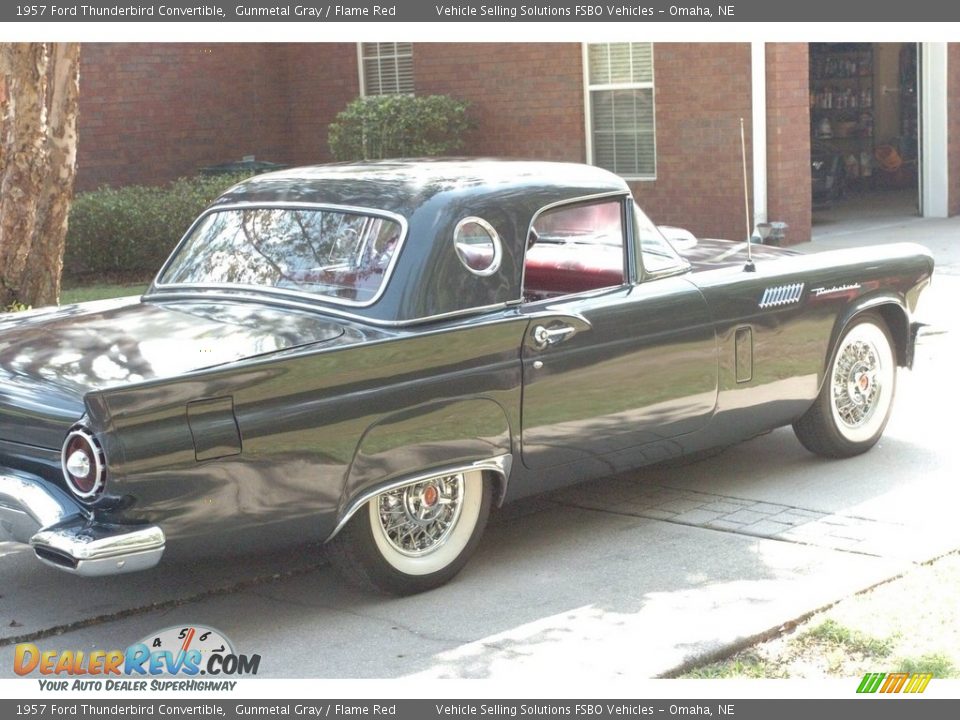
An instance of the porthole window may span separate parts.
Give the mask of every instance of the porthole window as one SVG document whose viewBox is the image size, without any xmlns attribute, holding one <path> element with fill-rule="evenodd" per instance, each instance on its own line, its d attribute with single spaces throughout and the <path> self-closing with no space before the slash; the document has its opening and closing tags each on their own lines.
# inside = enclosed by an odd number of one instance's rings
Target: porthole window
<svg viewBox="0 0 960 720">
<path fill-rule="evenodd" d="M 454 242 L 457 256 L 466 269 L 478 276 L 489 276 L 496 272 L 500 266 L 502 251 L 500 239 L 495 229 L 486 221 L 477 217 L 466 217 L 457 224 L 454 233 Z"/>
</svg>

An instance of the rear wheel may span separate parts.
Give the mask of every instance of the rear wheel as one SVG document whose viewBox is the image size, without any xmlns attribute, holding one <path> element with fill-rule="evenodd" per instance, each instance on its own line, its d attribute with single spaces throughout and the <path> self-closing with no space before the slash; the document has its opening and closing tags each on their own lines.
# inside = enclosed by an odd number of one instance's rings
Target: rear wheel
<svg viewBox="0 0 960 720">
<path fill-rule="evenodd" d="M 358 511 L 348 524 L 328 545 L 329 554 L 334 564 L 355 584 L 389 594 L 409 595 L 438 587 L 453 578 L 466 563 L 478 544 L 489 515 L 492 489 L 480 470 L 438 476 L 377 495 Z"/>
<path fill-rule="evenodd" d="M 873 314 L 865 314 L 854 320 L 838 343 L 819 396 L 814 404 L 793 426 L 801 444 L 814 453 L 833 458 L 850 457 L 864 452 L 876 444 L 885 429 L 892 407 L 896 382 L 896 360 L 889 331 L 881 318 Z"/>
</svg>

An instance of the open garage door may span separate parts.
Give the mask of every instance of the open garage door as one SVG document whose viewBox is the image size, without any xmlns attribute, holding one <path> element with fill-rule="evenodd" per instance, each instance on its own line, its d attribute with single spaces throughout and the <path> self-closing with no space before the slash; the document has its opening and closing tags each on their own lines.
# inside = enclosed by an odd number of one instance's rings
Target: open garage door
<svg viewBox="0 0 960 720">
<path fill-rule="evenodd" d="M 921 214 L 920 180 L 922 176 L 920 46 L 915 43 L 816 43 L 810 45 L 810 115 L 814 237 L 821 237 L 868 223 L 884 224 Z"/>
</svg>

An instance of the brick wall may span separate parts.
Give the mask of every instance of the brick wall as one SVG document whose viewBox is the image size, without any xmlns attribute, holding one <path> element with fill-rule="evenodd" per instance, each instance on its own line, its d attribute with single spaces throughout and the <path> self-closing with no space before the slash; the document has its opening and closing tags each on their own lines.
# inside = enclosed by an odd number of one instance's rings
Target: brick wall
<svg viewBox="0 0 960 720">
<path fill-rule="evenodd" d="M 581 46 L 574 43 L 419 43 L 414 46 L 414 74 L 418 94 L 448 94 L 470 102 L 470 115 L 477 127 L 467 136 L 465 151 L 469 155 L 500 157 L 521 157 L 552 160 L 584 161 L 585 151 Z"/>
<path fill-rule="evenodd" d="M 254 155 L 259 159 L 298 165 L 328 161 L 327 124 L 359 91 L 355 43 L 313 43 L 301 44 L 84 44 L 82 52 L 78 189 L 89 189 L 98 185 L 163 182 L 206 165 Z M 681 225 L 700 235 L 740 239 L 746 235 L 738 118 L 745 118 L 750 163 L 751 74 L 749 44 L 656 44 L 655 49 L 657 148 L 657 180 L 631 183 L 639 201 L 657 223 Z M 468 135 L 464 154 L 583 161 L 586 154 L 581 45 L 577 43 L 417 43 L 413 51 L 416 83 L 419 94 L 446 93 L 469 101 L 476 127 Z M 790 223 L 789 241 L 809 238 L 809 148 L 806 99 L 806 45 L 769 46 L 770 218 Z"/>
<path fill-rule="evenodd" d="M 700 235 L 739 238 L 744 236 L 743 191 L 738 118 L 746 118 L 749 159 L 751 101 L 749 44 L 656 44 L 654 50 L 658 165 L 656 181 L 631 183 L 639 202 L 657 223 L 681 225 Z M 472 155 L 515 156 L 583 162 L 586 158 L 582 57 L 580 44 L 454 44 L 416 44 L 414 51 L 415 74 L 418 93 L 447 93 L 470 101 L 477 129 L 468 136 L 465 152 Z M 808 176 L 809 148 L 807 144 L 801 178 Z M 807 122 L 806 95 L 801 102 L 801 121 Z"/>
<path fill-rule="evenodd" d="M 201 166 L 237 159 L 250 154 L 269 160 L 286 157 L 283 141 L 290 128 L 281 102 L 288 69 L 274 46 L 254 44 L 186 44 L 168 43 L 116 44 L 84 43 L 81 50 L 78 162 L 78 189 L 88 189 L 103 184 L 160 183 L 184 174 L 193 174 Z"/>
<path fill-rule="evenodd" d="M 355 43 L 311 43 L 282 45 L 288 68 L 286 83 L 287 94 L 285 109 L 290 125 L 290 136 L 286 146 L 285 162 L 296 165 L 314 164 L 333 161 L 327 142 L 327 127 L 344 107 L 359 95 L 359 74 L 357 64 L 357 47 Z"/>
<path fill-rule="evenodd" d="M 654 48 L 657 165 L 657 180 L 632 184 L 638 202 L 656 223 L 682 226 L 699 236 L 743 239 L 746 235 L 739 118 L 744 117 L 746 130 L 748 176 L 752 179 L 750 134 L 751 100 L 750 45 L 742 43 L 732 44 L 657 43 Z"/>
<path fill-rule="evenodd" d="M 654 49 L 657 139 L 657 180 L 632 184 L 639 202 L 657 223 L 682 225 L 697 235 L 741 240 L 747 234 L 744 204 L 743 177 L 739 120 L 744 118 L 751 220 L 753 216 L 752 109 L 751 53 L 749 44 L 657 44 Z M 768 219 L 788 223 L 787 244 L 809 241 L 811 232 L 808 45 L 771 43 L 766 45 L 767 113 L 767 173 Z"/>
<path fill-rule="evenodd" d="M 789 226 L 786 237 L 789 244 L 810 240 L 812 204 L 811 195 L 809 89 L 809 60 L 808 45 L 803 43 L 767 43 L 766 50 L 768 204 L 768 216 L 771 221 L 785 221 Z"/>
<path fill-rule="evenodd" d="M 330 160 L 326 126 L 360 92 L 355 43 L 313 43 L 309 44 L 84 44 L 82 51 L 80 137 L 77 186 L 84 190 L 103 184 L 157 183 L 197 171 L 198 167 L 254 155 L 259 159 L 302 165 Z M 474 155 L 529 157 L 583 161 L 585 143 L 579 44 L 448 44 L 417 44 L 414 57 L 417 87 L 420 94 L 447 93 L 469 101 L 476 128 L 467 137 L 467 151 Z"/>
<path fill-rule="evenodd" d="M 657 44 L 654 51 L 657 137 L 657 180 L 631 183 L 641 205 L 657 223 L 682 225 L 696 234 L 740 239 L 745 235 L 739 117 L 745 117 L 749 159 L 751 101 L 749 44 Z M 465 152 L 470 155 L 515 156 L 583 162 L 586 158 L 581 45 L 573 43 L 553 44 L 431 44 L 415 44 L 414 61 L 417 93 L 444 93 L 468 100 L 478 128 L 468 136 Z M 808 176 L 809 146 L 802 173 Z M 807 110 L 804 96 L 800 114 L 805 120 Z"/>
<path fill-rule="evenodd" d="M 948 194 L 948 210 L 950 215 L 960 214 L 960 43 L 949 43 L 948 48 L 948 98 L 948 179 L 949 183 Z"/>
<path fill-rule="evenodd" d="M 199 167 L 254 156 L 258 159 L 293 164 L 329 161 L 325 128 L 341 108 L 359 92 L 354 44 L 178 44 L 174 43 L 116 44 L 84 43 L 81 53 L 81 89 L 78 156 L 78 189 L 85 190 L 104 184 L 159 183 L 196 172 Z"/>
</svg>

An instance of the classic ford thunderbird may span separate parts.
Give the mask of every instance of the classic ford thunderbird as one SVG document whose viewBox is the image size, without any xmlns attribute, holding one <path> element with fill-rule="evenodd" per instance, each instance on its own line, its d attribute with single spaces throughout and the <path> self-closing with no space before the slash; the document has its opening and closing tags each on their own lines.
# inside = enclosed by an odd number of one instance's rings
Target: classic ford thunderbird
<svg viewBox="0 0 960 720">
<path fill-rule="evenodd" d="M 332 560 L 351 578 L 381 591 L 403 595 L 436 587 L 456 575 L 477 545 L 491 508 L 527 495 L 735 442 L 788 424 L 814 453 L 840 458 L 864 452 L 877 442 L 890 415 L 898 367 L 912 365 L 917 297 L 930 280 L 934 261 L 924 248 L 906 244 L 804 255 L 758 245 L 748 261 L 745 243 L 698 240 L 681 230 L 657 228 L 640 210 L 623 179 L 598 168 L 554 162 L 435 160 L 319 166 L 258 176 L 229 189 L 196 220 L 143 296 L 6 315 L 0 322 L 0 529 L 54 567 L 89 577 L 133 571 L 219 549 L 325 540 Z"/>
</svg>

